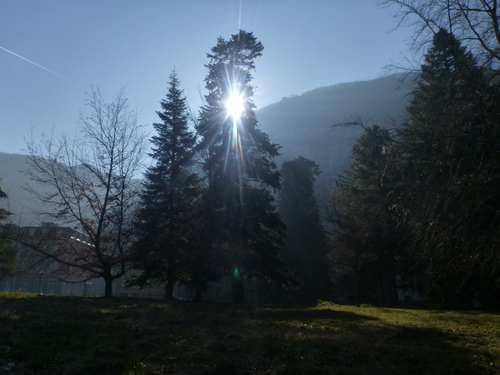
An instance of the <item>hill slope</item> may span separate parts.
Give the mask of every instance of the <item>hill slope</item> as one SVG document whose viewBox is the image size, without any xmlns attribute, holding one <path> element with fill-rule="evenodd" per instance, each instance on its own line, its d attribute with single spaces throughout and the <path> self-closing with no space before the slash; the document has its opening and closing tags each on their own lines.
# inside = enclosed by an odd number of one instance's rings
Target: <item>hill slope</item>
<svg viewBox="0 0 500 375">
<path fill-rule="evenodd" d="M 370 123 L 389 127 L 391 118 L 401 118 L 408 101 L 409 86 L 401 88 L 401 75 L 393 75 L 373 80 L 338 84 L 333 86 L 321 87 L 298 96 L 285 98 L 279 102 L 272 104 L 257 111 L 259 122 L 263 131 L 269 134 L 271 141 L 282 146 L 279 163 L 296 158 L 301 155 L 318 163 L 322 172 L 317 185 L 318 192 L 331 191 L 335 175 L 349 167 L 351 149 L 360 131 L 331 130 L 331 126 L 334 122 L 343 121 L 354 115 L 358 115 Z M 29 193 L 22 189 L 30 181 L 22 171 L 27 168 L 25 155 L 9 154 L 0 152 L 0 186 L 9 196 L 8 200 L 0 201 L 0 205 L 17 215 L 14 221 L 19 222 L 19 216 L 23 216 L 25 224 L 30 216 L 29 212 L 37 203 Z"/>
<path fill-rule="evenodd" d="M 335 122 L 345 121 L 354 115 L 359 116 L 369 124 L 377 124 L 381 126 L 390 126 L 391 120 L 401 118 L 408 103 L 408 94 L 411 88 L 401 84 L 402 74 L 396 74 L 373 80 L 338 84 L 333 86 L 323 87 L 307 92 L 299 96 L 284 98 L 279 102 L 272 104 L 257 111 L 260 127 L 269 135 L 272 142 L 282 145 L 280 162 L 293 159 L 301 155 L 318 163 L 322 172 L 318 182 L 318 187 L 320 191 L 331 189 L 336 174 L 341 172 L 347 168 L 350 162 L 351 149 L 359 134 L 359 131 L 341 130 L 331 130 L 331 125 Z"/>
</svg>

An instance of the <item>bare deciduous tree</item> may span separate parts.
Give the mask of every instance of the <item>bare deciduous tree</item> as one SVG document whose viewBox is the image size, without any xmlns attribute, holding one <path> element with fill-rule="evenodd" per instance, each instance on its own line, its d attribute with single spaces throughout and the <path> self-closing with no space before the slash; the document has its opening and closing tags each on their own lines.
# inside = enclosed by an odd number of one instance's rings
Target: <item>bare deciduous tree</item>
<svg viewBox="0 0 500 375">
<path fill-rule="evenodd" d="M 122 88 L 110 103 L 105 100 L 98 89 L 91 88 L 86 105 L 90 108 L 90 116 L 79 115 L 78 131 L 73 138 L 66 135 L 57 140 L 52 136 L 43 138 L 37 142 L 33 138 L 28 141 L 29 163 L 28 173 L 32 181 L 39 186 L 50 188 L 48 194 L 32 185 L 29 189 L 43 204 L 45 215 L 58 224 L 72 227 L 82 232 L 89 240 L 90 246 L 85 249 L 84 257 L 81 249 L 72 249 L 68 242 L 66 251 L 52 252 L 46 250 L 54 247 L 41 246 L 31 243 L 31 248 L 38 251 L 71 269 L 77 270 L 87 278 L 102 277 L 105 281 L 105 297 L 112 297 L 112 281 L 122 276 L 127 271 L 129 246 L 134 233 L 133 214 L 137 200 L 136 196 L 140 184 L 135 179 L 141 168 L 146 146 L 145 135 L 137 124 L 137 111 L 131 109 Z M 25 245 L 30 245 L 29 239 L 24 238 Z"/>
<path fill-rule="evenodd" d="M 409 41 L 411 49 L 419 56 L 423 55 L 425 47 L 432 43 L 433 35 L 437 33 L 439 29 L 443 29 L 454 35 L 460 43 L 472 52 L 481 66 L 498 71 L 500 67 L 500 2 L 496 0 L 378 0 L 378 4 L 383 7 L 395 6 L 397 10 L 395 16 L 399 21 L 398 26 L 406 26 L 415 27 L 413 38 Z"/>
</svg>

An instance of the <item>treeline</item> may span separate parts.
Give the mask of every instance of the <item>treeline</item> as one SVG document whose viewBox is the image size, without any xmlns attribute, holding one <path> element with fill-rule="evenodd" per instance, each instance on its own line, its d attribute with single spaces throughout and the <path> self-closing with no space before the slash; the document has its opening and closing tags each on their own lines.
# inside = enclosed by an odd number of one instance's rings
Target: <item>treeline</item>
<svg viewBox="0 0 500 375">
<path fill-rule="evenodd" d="M 110 102 L 94 87 L 87 102 L 89 115 L 81 115 L 76 136 L 32 138 L 28 142 L 28 174 L 34 184 L 28 188 L 41 204 L 40 212 L 48 221 L 75 228 L 79 233 L 69 238 L 62 238 L 56 226 L 47 225 L 29 235 L 29 230 L 13 226 L 2 226 L 10 239 L 37 254 L 33 259 L 40 264 L 46 259 L 57 262 L 59 276 L 75 282 L 100 277 L 105 280 L 105 297 L 112 297 L 114 280 L 125 277 L 127 286 L 144 287 L 151 286 L 165 288 L 165 299 L 173 299 L 173 286 L 179 283 L 194 286 L 196 300 L 201 302 L 207 283 L 225 278 L 230 282 L 231 302 L 243 302 L 245 298 L 245 281 L 258 279 L 263 280 L 259 287 L 269 302 L 288 289 L 302 290 L 287 297 L 296 301 L 315 302 L 321 292 L 326 299 L 331 294 L 325 294 L 331 283 L 327 275 L 326 244 L 314 198 L 313 184 L 318 172 L 316 163 L 301 158 L 283 164 L 283 182 L 274 159 L 280 150 L 258 126 L 253 99 L 252 73 L 255 68 L 254 60 L 262 54 L 263 46 L 251 33 L 241 30 L 227 40 L 220 37 L 208 56 L 205 103 L 194 116 L 190 113 L 176 71 L 171 74 L 166 97 L 160 102 L 159 122 L 154 124 L 155 134 L 150 138 L 152 164 L 139 180 L 148 143 L 137 121 L 137 112 L 131 109 L 122 89 Z M 298 209 L 280 214 L 277 199 L 283 183 L 283 201 L 289 198 Z M 293 241 L 287 241 L 287 234 L 291 229 Z M 305 253 L 312 245 L 315 251 Z"/>
<path fill-rule="evenodd" d="M 398 304 L 397 289 L 407 290 L 409 294 L 415 291 L 430 301 L 469 305 L 476 299 L 486 307 L 500 303 L 500 215 L 500 173 L 500 88 L 497 72 L 492 65 L 480 66 L 474 55 L 463 46 L 452 33 L 440 27 L 434 34 L 431 47 L 427 50 L 415 90 L 407 111 L 407 121 L 390 130 L 377 126 L 366 127 L 360 122 L 365 129 L 352 151 L 353 162 L 350 169 L 337 178 L 337 187 L 329 203 L 329 215 L 333 228 L 331 255 L 338 280 L 352 287 L 352 298 L 358 306 L 361 302 L 374 302 L 390 305 Z"/>
<path fill-rule="evenodd" d="M 390 128 L 355 121 L 335 126 L 361 126 L 364 132 L 353 147 L 351 168 L 337 178 L 325 206 L 325 221 L 321 221 L 313 186 L 320 173 L 317 163 L 302 157 L 284 162 L 280 171 L 274 161 L 280 150 L 258 126 L 253 99 L 252 73 L 264 47 L 251 33 L 240 31 L 226 40 L 220 37 L 208 56 L 205 103 L 195 116 L 190 114 L 176 72 L 171 73 L 168 92 L 161 105 L 149 155 L 153 161 L 138 184 L 147 142 L 122 90 L 112 102 L 106 102 L 97 90 L 92 90 L 88 102 L 91 115 L 81 117 L 77 136 L 28 142 L 30 178 L 38 184 L 30 189 L 43 205 L 43 213 L 55 222 L 76 228 L 85 240 L 78 242 L 57 238 L 57 230 L 41 232 L 42 236 L 30 237 L 10 226 L 10 238 L 60 264 L 61 271 L 80 280 L 102 277 L 106 283 L 105 297 L 111 297 L 113 281 L 127 274 L 129 286 L 162 286 L 167 299 L 171 299 L 176 282 L 195 286 L 195 300 L 201 300 L 208 282 L 229 279 L 232 302 L 244 302 L 246 280 L 265 280 L 257 286 L 264 301 L 308 302 L 344 297 L 360 306 L 361 302 L 394 305 L 399 303 L 399 292 L 416 293 L 429 301 L 468 305 L 478 300 L 486 307 L 500 303 L 500 170 L 500 32 L 497 1 L 428 0 L 385 0 L 380 3 L 398 5 L 402 24 L 410 18 L 417 29 L 414 48 L 427 50 L 407 112 L 407 120 Z"/>
<path fill-rule="evenodd" d="M 201 300 L 206 283 L 228 276 L 231 283 L 231 301 L 244 302 L 244 280 L 251 278 L 263 278 L 287 285 L 291 279 L 286 273 L 278 255 L 284 240 L 286 227 L 277 212 L 271 191 L 280 189 L 279 171 L 272 159 L 278 154 L 278 145 L 271 143 L 267 136 L 258 129 L 252 98 L 251 73 L 254 68 L 254 59 L 261 55 L 263 47 L 252 34 L 241 31 L 226 41 L 222 37 L 209 55 L 208 73 L 205 80 L 207 92 L 205 105 L 200 109 L 194 131 L 190 130 L 186 102 L 175 73 L 171 75 L 170 88 L 166 99 L 162 101 L 162 111 L 158 113 L 162 123 L 153 124 L 158 134 L 151 139 L 154 146 L 151 156 L 156 162 L 145 174 L 139 210 L 139 231 L 132 249 L 134 267 L 143 272 L 129 284 L 143 285 L 153 281 L 162 283 L 166 288 L 166 298 L 172 298 L 172 287 L 177 281 L 194 285 L 196 292 L 195 300 Z M 231 103 L 242 108 L 230 108 L 227 103 Z"/>
<path fill-rule="evenodd" d="M 145 174 L 138 213 L 138 236 L 131 248 L 134 268 L 143 272 L 127 281 L 130 286 L 147 286 L 154 282 L 164 286 L 167 300 L 172 298 L 174 285 L 178 282 L 195 286 L 195 301 L 201 301 L 207 282 L 220 280 L 225 277 L 229 279 L 232 302 L 245 302 L 245 281 L 261 279 L 259 300 L 270 302 L 287 298 L 297 302 L 315 302 L 320 296 L 331 297 L 331 282 L 328 276 L 326 237 L 321 226 L 314 196 L 313 185 L 319 169 L 314 162 L 301 158 L 283 164 L 281 174 L 273 160 L 279 153 L 279 146 L 272 143 L 267 135 L 258 128 L 252 100 L 253 92 L 251 72 L 254 68 L 254 59 L 261 55 L 264 46 L 250 33 L 242 31 L 226 41 L 220 38 L 209 56 L 208 73 L 205 80 L 207 92 L 206 103 L 200 110 L 194 125 L 194 130 L 190 130 L 186 101 L 175 72 L 171 75 L 167 97 L 161 102 L 162 110 L 157 113 L 162 122 L 153 124 L 158 134 L 152 137 L 153 151 L 150 155 L 156 162 Z M 280 205 L 276 204 L 276 197 L 280 197 Z M 293 206 L 293 212 L 286 211 Z"/>
</svg>

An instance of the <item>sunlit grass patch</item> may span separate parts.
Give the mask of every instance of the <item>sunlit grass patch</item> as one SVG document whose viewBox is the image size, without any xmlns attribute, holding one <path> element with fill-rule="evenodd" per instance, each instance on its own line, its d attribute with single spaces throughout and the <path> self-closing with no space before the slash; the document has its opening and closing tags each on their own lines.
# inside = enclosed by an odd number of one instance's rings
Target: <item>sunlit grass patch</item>
<svg viewBox="0 0 500 375">
<path fill-rule="evenodd" d="M 38 296 L 38 294 L 33 293 L 13 292 L 0 292 L 0 298 L 3 299 L 25 299 L 25 298 Z"/>
</svg>

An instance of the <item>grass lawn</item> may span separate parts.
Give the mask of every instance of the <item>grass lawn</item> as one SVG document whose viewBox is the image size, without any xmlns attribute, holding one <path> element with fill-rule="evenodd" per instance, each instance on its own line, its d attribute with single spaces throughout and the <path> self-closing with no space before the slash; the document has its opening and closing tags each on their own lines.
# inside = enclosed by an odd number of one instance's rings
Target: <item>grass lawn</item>
<svg viewBox="0 0 500 375">
<path fill-rule="evenodd" d="M 0 293 L 0 375 L 19 374 L 289 374 L 485 374 L 500 373 L 500 315 L 492 312 L 420 309 L 398 309 L 344 306 L 324 303 L 316 307 L 257 305 L 202 304 L 128 299 L 111 299 L 56 296 L 41 296 L 18 293 Z"/>
</svg>

